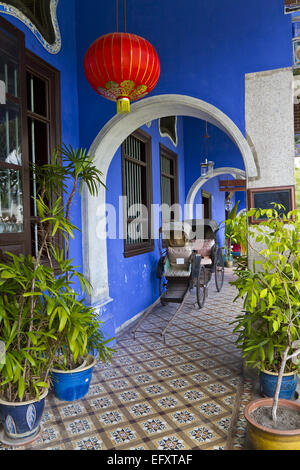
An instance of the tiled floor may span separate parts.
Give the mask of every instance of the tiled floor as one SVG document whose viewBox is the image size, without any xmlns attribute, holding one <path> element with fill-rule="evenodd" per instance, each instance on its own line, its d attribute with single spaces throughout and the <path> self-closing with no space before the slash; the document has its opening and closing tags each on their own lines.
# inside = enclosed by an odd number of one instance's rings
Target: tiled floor
<svg viewBox="0 0 300 470">
<path fill-rule="evenodd" d="M 89 393 L 84 399 L 72 403 L 60 401 L 49 393 L 43 419 L 42 432 L 39 438 L 29 446 L 15 448 L 20 450 L 25 449 L 97 449 L 122 450 L 143 449 L 147 450 L 244 449 L 246 424 L 243 415 L 244 406 L 251 398 L 252 389 L 250 381 L 243 379 L 241 356 L 234 343 L 235 338 L 230 323 L 241 308 L 241 303 L 233 303 L 235 292 L 228 282 L 232 279 L 232 270 L 225 270 L 225 280 L 222 292 L 217 294 L 213 277 L 209 285 L 209 294 L 203 309 L 199 310 L 195 305 L 195 296 L 193 292 L 182 312 L 168 331 L 165 345 L 159 334 L 177 305 L 159 307 L 145 320 L 134 341 L 130 331 L 123 333 L 118 339 L 113 363 L 104 365 L 100 363 L 95 367 Z M 0 444 L 0 449 L 7 449 L 6 445 Z"/>
</svg>

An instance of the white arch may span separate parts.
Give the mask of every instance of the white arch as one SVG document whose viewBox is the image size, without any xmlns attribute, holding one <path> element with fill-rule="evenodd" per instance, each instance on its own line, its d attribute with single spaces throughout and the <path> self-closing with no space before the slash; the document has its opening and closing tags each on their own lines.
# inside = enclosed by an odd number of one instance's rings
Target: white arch
<svg viewBox="0 0 300 470">
<path fill-rule="evenodd" d="M 150 120 L 156 119 L 172 115 L 189 116 L 205 120 L 219 128 L 229 136 L 238 147 L 243 158 L 246 171 L 248 177 L 257 177 L 256 165 L 250 148 L 244 136 L 230 118 L 217 108 L 199 99 L 183 95 L 160 95 L 144 99 L 132 105 L 129 115 L 116 115 L 104 126 L 95 139 L 90 149 L 90 153 L 95 155 L 95 161 L 98 168 L 103 172 L 105 182 L 110 164 L 116 152 L 127 136 Z M 106 221 L 105 216 L 105 203 L 106 197 L 105 190 L 101 189 L 97 198 L 89 196 L 84 189 L 82 197 L 82 223 L 83 257 L 84 272 L 92 284 L 93 288 L 90 300 L 91 304 L 104 303 L 110 300 L 109 296 L 107 262 L 107 250 L 106 237 L 101 235 L 105 230 Z"/>
<path fill-rule="evenodd" d="M 193 219 L 193 210 L 194 202 L 196 195 L 202 186 L 210 179 L 223 174 L 228 174 L 232 175 L 235 179 L 237 178 L 246 179 L 246 172 L 240 169 L 229 167 L 224 167 L 220 168 L 213 169 L 213 174 L 211 175 L 200 177 L 197 179 L 191 187 L 187 196 L 186 201 L 187 219 Z"/>
</svg>

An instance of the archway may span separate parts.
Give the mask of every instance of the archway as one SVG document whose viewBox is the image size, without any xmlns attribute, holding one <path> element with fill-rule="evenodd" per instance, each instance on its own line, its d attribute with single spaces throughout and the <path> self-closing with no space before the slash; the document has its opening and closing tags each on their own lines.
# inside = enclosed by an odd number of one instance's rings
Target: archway
<svg viewBox="0 0 300 470">
<path fill-rule="evenodd" d="M 199 177 L 191 187 L 187 196 L 186 201 L 186 209 L 187 207 L 186 216 L 187 219 L 193 219 L 193 213 L 194 201 L 196 196 L 198 192 L 204 184 L 212 178 L 224 174 L 229 174 L 236 178 L 246 179 L 246 172 L 240 169 L 228 167 L 218 168 L 214 169 L 213 174 L 209 176 Z"/>
<path fill-rule="evenodd" d="M 254 158 L 250 148 L 244 136 L 232 120 L 216 107 L 199 99 L 183 95 L 160 95 L 144 99 L 132 105 L 130 115 L 116 115 L 104 126 L 95 139 L 90 149 L 90 153 L 95 155 L 95 163 L 102 172 L 104 181 L 106 181 L 107 173 L 111 162 L 116 152 L 124 140 L 135 130 L 151 120 L 174 115 L 190 116 L 207 121 L 220 129 L 230 137 L 240 150 L 245 166 L 247 177 L 256 178 L 257 170 Z M 85 190 L 82 196 L 82 227 L 83 261 L 84 273 L 90 281 L 93 287 L 89 302 L 94 305 L 104 305 L 111 300 L 109 296 L 107 261 L 107 244 L 105 232 L 106 222 L 105 204 L 106 198 L 105 190 L 101 187 L 98 197 L 90 197 Z"/>
</svg>

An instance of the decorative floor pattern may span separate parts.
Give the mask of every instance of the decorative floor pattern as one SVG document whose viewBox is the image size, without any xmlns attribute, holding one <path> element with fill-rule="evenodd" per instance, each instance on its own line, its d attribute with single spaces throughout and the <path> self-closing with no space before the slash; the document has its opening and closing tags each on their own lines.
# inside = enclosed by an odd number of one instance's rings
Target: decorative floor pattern
<svg viewBox="0 0 300 470">
<path fill-rule="evenodd" d="M 222 292 L 217 294 L 213 277 L 209 285 L 209 294 L 203 309 L 199 310 L 195 305 L 195 295 L 192 294 L 179 316 L 168 330 L 165 344 L 159 335 L 177 305 L 156 308 L 143 323 L 134 340 L 129 330 L 118 337 L 113 364 L 97 364 L 94 369 L 93 377 L 88 395 L 84 399 L 74 402 L 61 402 L 50 393 L 47 398 L 40 437 L 30 445 L 14 449 L 58 450 L 131 450 L 135 449 L 148 450 L 239 450 L 245 448 L 246 426 L 242 411 L 251 398 L 251 382 L 243 378 L 241 356 L 234 343 L 235 339 L 231 322 L 241 309 L 241 303 L 232 303 L 236 293 L 229 282 L 232 278 L 232 270 L 225 270 L 225 280 Z M 1 443 L 0 449 L 13 449 Z"/>
</svg>

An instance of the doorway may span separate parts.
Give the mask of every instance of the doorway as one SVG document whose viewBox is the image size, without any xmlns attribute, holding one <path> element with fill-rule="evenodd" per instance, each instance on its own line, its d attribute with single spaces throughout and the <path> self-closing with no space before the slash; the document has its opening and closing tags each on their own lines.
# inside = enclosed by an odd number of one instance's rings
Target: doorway
<svg viewBox="0 0 300 470">
<path fill-rule="evenodd" d="M 212 219 L 212 198 L 211 193 L 204 190 L 202 190 L 202 196 L 203 214 L 203 218 L 206 219 Z"/>
</svg>

